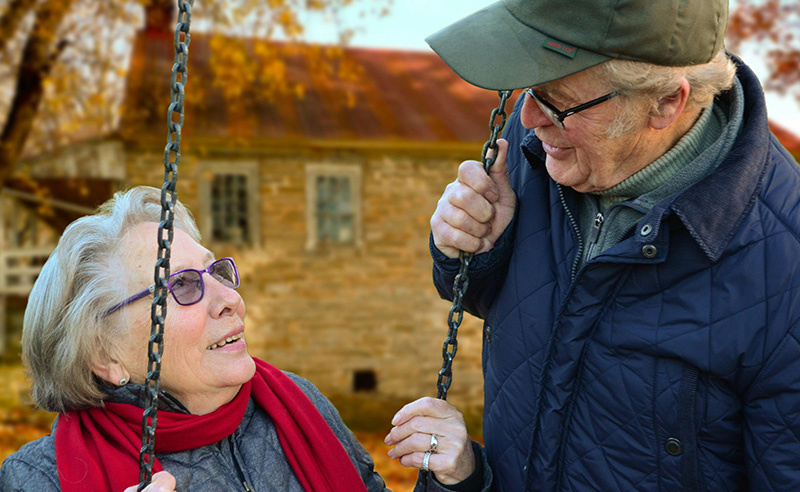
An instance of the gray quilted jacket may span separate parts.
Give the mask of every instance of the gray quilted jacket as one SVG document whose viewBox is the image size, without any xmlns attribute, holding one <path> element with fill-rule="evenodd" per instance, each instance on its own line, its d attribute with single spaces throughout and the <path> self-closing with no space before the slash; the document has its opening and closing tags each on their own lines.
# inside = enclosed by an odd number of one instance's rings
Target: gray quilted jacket
<svg viewBox="0 0 800 492">
<path fill-rule="evenodd" d="M 176 491 L 184 492 L 258 491 L 305 492 L 295 476 L 282 450 L 275 428 L 266 413 L 259 409 L 251 398 L 241 423 L 233 434 L 218 443 L 187 451 L 156 455 L 165 470 L 173 474 L 177 481 Z M 26 445 L 5 460 L 0 469 L 0 492 L 60 492 L 55 455 L 54 433 L 57 420 L 51 434 Z M 291 373 L 287 373 L 316 406 L 344 447 L 362 478 L 369 492 L 386 491 L 385 483 L 378 473 L 374 471 L 372 459 L 341 420 L 335 408 L 310 382 Z M 143 387 L 130 385 L 114 391 L 109 400 L 127 403 L 137 403 Z M 444 492 L 451 490 L 421 474 L 414 491 Z M 158 399 L 161 409 L 176 412 L 186 411 L 179 402 L 164 394 Z M 489 491 L 491 483 L 491 473 L 479 446 L 474 445 L 479 460 L 484 464 L 483 491 Z"/>
</svg>

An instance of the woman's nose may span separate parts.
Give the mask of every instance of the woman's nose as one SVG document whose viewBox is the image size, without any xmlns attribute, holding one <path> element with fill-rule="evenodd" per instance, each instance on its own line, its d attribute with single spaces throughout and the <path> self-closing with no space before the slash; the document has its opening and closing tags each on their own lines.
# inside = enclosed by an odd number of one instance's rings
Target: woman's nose
<svg viewBox="0 0 800 492">
<path fill-rule="evenodd" d="M 520 115 L 521 122 L 525 128 L 530 129 L 551 125 L 554 123 L 549 118 L 541 109 L 532 96 L 526 93 L 522 93 L 525 98 Z"/>
<path fill-rule="evenodd" d="M 205 278 L 205 284 L 206 294 L 211 298 L 210 308 L 213 316 L 221 316 L 233 314 L 239 311 L 244 302 L 239 293 L 234 289 L 225 285 L 210 275 Z"/>
</svg>

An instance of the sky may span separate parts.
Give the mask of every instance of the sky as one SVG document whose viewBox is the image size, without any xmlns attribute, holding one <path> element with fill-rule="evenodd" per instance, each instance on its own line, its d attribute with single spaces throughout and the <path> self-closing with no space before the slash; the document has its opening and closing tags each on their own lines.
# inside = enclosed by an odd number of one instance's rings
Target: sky
<svg viewBox="0 0 800 492">
<path fill-rule="evenodd" d="M 425 37 L 454 22 L 492 3 L 492 0 L 393 0 L 388 16 L 380 18 L 371 18 L 367 21 L 359 20 L 357 16 L 358 9 L 347 9 L 344 15 L 350 10 L 354 18 L 345 20 L 346 24 L 362 26 L 351 41 L 350 45 L 430 51 L 430 49 L 424 41 Z M 770 91 L 767 95 L 767 103 L 770 119 L 796 134 L 800 134 L 800 103 L 790 96 L 782 97 Z M 329 23 L 311 21 L 307 26 L 311 41 L 332 42 L 335 38 Z M 744 60 L 755 72 L 762 81 L 766 79 L 767 71 L 760 57 L 745 50 L 741 55 Z M 367 4 L 372 0 L 362 0 Z"/>
</svg>

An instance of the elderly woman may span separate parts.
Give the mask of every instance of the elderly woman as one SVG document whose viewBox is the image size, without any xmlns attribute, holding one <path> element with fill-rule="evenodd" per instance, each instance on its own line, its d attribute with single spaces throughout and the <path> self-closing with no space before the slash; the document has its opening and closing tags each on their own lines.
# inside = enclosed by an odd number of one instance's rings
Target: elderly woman
<svg viewBox="0 0 800 492">
<path fill-rule="evenodd" d="M 154 480 L 147 491 L 384 491 L 384 481 L 373 469 L 373 461 L 342 422 L 332 405 L 307 381 L 250 356 L 245 339 L 245 303 L 236 290 L 241 281 L 233 258 L 218 258 L 199 243 L 199 233 L 188 211 L 177 203 L 170 279 L 155 448 Z M 117 194 L 94 215 L 81 218 L 67 228 L 31 292 L 23 329 L 23 359 L 30 371 L 33 399 L 43 409 L 59 413 L 53 433 L 25 446 L 5 461 L 0 471 L 0 491 L 134 491 L 138 483 L 138 460 L 150 318 L 150 290 L 160 209 L 160 190 L 139 187 Z M 434 475 L 422 472 L 417 490 L 489 490 L 491 475 L 479 447 L 470 441 L 460 414 L 446 402 L 423 399 L 405 406 L 396 416 L 387 443 L 395 446 L 389 453 L 406 466 L 429 469 Z"/>
</svg>

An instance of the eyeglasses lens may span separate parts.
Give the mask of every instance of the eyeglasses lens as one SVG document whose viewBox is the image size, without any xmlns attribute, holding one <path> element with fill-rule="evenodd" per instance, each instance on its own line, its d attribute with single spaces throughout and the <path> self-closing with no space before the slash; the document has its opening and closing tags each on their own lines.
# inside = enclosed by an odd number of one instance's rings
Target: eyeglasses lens
<svg viewBox="0 0 800 492">
<path fill-rule="evenodd" d="M 209 274 L 218 281 L 227 287 L 235 289 L 239 284 L 239 279 L 233 262 L 226 258 L 217 261 L 210 265 L 208 269 Z"/>
<path fill-rule="evenodd" d="M 526 92 L 532 97 L 540 109 L 549 120 L 560 129 L 565 129 L 563 122 L 558 116 L 556 111 L 552 108 L 547 105 L 532 89 L 528 89 Z"/>
<path fill-rule="evenodd" d="M 197 302 L 203 295 L 203 285 L 200 272 L 193 270 L 185 270 L 170 277 L 170 289 L 176 301 L 183 306 Z"/>
<path fill-rule="evenodd" d="M 558 127 L 564 129 L 563 123 L 557 116 L 553 110 L 541 102 L 540 100 L 535 98 L 537 104 L 541 110 L 548 118 L 548 119 Z"/>
</svg>

